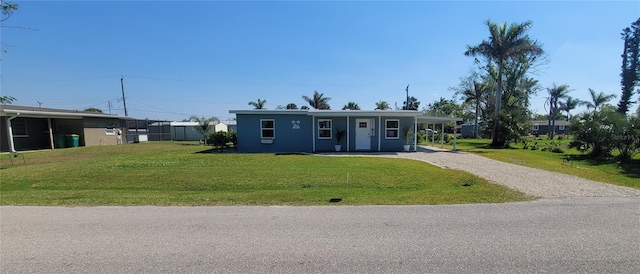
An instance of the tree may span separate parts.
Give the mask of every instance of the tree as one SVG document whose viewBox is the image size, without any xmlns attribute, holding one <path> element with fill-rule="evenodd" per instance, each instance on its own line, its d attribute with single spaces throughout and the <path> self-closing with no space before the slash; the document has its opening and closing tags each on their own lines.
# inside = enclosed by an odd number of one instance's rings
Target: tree
<svg viewBox="0 0 640 274">
<path fill-rule="evenodd" d="M 631 104 L 636 103 L 631 101 L 634 92 L 634 88 L 640 84 L 640 17 L 629 27 L 625 28 L 621 34 L 624 41 L 624 47 L 622 56 L 622 62 L 621 83 L 622 91 L 617 111 L 622 114 L 627 114 Z M 640 89 L 638 91 L 640 94 Z"/>
<path fill-rule="evenodd" d="M 327 102 L 332 98 L 326 97 L 324 97 L 324 94 L 316 91 L 315 90 L 312 98 L 311 98 L 307 96 L 302 96 L 302 97 L 305 101 L 309 103 L 310 106 L 315 109 L 324 110 L 330 110 L 330 106 Z"/>
<path fill-rule="evenodd" d="M 287 104 L 285 108 L 287 109 L 291 109 L 296 110 L 298 109 L 297 105 L 294 103 L 290 103 L 288 104 Z"/>
<path fill-rule="evenodd" d="M 414 97 L 412 96 L 408 98 L 408 102 L 406 101 L 403 102 L 403 106 L 402 109 L 405 110 L 418 110 L 419 108 L 420 102 Z"/>
<path fill-rule="evenodd" d="M 481 56 L 485 58 L 487 63 L 490 67 L 497 66 L 497 74 L 495 78 L 497 85 L 495 93 L 494 121 L 492 147 L 504 147 L 506 144 L 506 136 L 501 136 L 500 131 L 500 126 L 503 91 L 503 77 L 508 60 L 519 60 L 526 56 L 530 56 L 534 57 L 542 55 L 543 51 L 540 45 L 535 41 L 530 39 L 526 33 L 533 24 L 529 21 L 518 24 L 511 24 L 507 29 L 507 22 L 497 25 L 488 20 L 485 21 L 490 33 L 489 40 L 484 40 L 478 45 L 473 46 L 467 45 L 466 56 Z"/>
<path fill-rule="evenodd" d="M 463 108 L 465 106 L 472 105 L 474 109 L 473 113 L 474 119 L 474 138 L 478 138 L 479 134 L 479 127 L 478 127 L 483 97 L 487 90 L 487 85 L 480 81 L 478 73 L 472 72 L 469 76 L 460 78 L 460 83 L 458 87 L 452 87 L 448 89 L 456 92 L 454 93 L 461 96 L 463 101 Z"/>
<path fill-rule="evenodd" d="M 0 22 L 3 22 L 13 15 L 14 11 L 18 9 L 18 4 L 7 2 L 1 3 L 0 1 L 0 9 L 2 14 L 2 18 L 0 18 Z"/>
<path fill-rule="evenodd" d="M 258 101 L 252 101 L 247 104 L 250 105 L 254 107 L 254 109 L 264 109 L 264 107 L 267 101 L 266 100 L 258 99 L 256 100 Z"/>
<path fill-rule="evenodd" d="M 10 96 L 0 96 L 0 104 L 3 105 L 11 104 L 15 101 L 17 101 L 18 100 L 14 97 Z"/>
<path fill-rule="evenodd" d="M 590 102 L 587 101 L 583 102 L 583 106 L 584 105 L 589 109 L 593 108 L 594 112 L 599 110 L 597 109 L 602 108 L 603 105 L 616 97 L 614 94 L 606 95 L 602 92 L 601 91 L 598 95 L 593 89 L 589 88 L 589 90 L 591 97 L 592 101 Z"/>
<path fill-rule="evenodd" d="M 571 96 L 567 96 L 566 100 L 564 102 L 562 101 L 559 102 L 560 106 L 560 110 L 566 112 L 567 116 L 566 115 L 566 119 L 568 122 L 571 118 L 570 111 L 574 109 L 583 103 L 581 100 L 572 98 Z"/>
<path fill-rule="evenodd" d="M 303 110 L 307 110 L 310 108 L 307 106 L 301 106 L 300 109 Z"/>
<path fill-rule="evenodd" d="M 549 138 L 553 140 L 555 133 L 555 120 L 559 118 L 560 110 L 559 101 L 563 99 L 567 98 L 570 90 L 568 85 L 565 84 L 558 86 L 554 83 L 552 87 L 547 89 L 549 97 L 547 98 L 547 102 L 549 106 L 549 117 L 548 124 L 551 129 L 549 133 Z"/>
<path fill-rule="evenodd" d="M 191 116 L 189 121 L 193 121 L 198 123 L 198 125 L 196 125 L 196 130 L 203 135 L 203 139 L 206 146 L 207 144 L 207 137 L 209 133 L 213 130 L 215 125 L 219 123 L 219 121 L 216 117 L 204 118 L 206 117 Z"/>
<path fill-rule="evenodd" d="M 376 105 L 375 110 L 390 110 L 391 108 L 388 102 L 380 100 L 374 104 Z"/>
<path fill-rule="evenodd" d="M 93 107 L 88 107 L 90 108 L 87 108 L 83 111 L 89 112 L 93 112 L 102 113 L 104 112 L 100 109 Z"/>
<path fill-rule="evenodd" d="M 360 110 L 360 108 L 358 104 L 354 102 L 348 102 L 347 104 L 343 106 L 342 110 Z"/>
</svg>

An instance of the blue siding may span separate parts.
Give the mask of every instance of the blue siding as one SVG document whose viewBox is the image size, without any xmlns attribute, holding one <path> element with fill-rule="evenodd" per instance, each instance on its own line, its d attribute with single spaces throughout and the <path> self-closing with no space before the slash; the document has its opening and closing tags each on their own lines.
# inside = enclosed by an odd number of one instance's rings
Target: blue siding
<svg viewBox="0 0 640 274">
<path fill-rule="evenodd" d="M 408 126 L 413 127 L 415 121 L 413 117 L 388 117 L 384 116 L 382 117 L 349 117 L 349 132 L 341 142 L 343 152 L 347 150 L 346 144 L 348 135 L 349 149 L 351 151 L 355 151 L 356 139 L 355 133 L 357 125 L 355 120 L 360 119 L 373 120 L 375 129 L 375 135 L 370 137 L 371 145 L 370 151 L 378 151 L 378 138 L 380 138 L 380 151 L 403 151 L 404 139 L 402 129 Z M 325 151 L 334 151 L 334 146 L 336 143 L 335 136 L 330 140 L 318 138 L 317 119 L 332 119 L 333 128 L 346 129 L 347 125 L 347 117 L 323 117 L 321 118 L 317 118 L 314 124 L 315 130 L 316 151 L 320 152 Z M 396 139 L 385 139 L 385 123 L 386 119 L 394 119 L 399 120 L 399 134 L 400 138 Z M 413 143 L 413 136 L 410 142 Z M 380 123 L 380 118 L 381 118 L 382 123 Z"/>
<path fill-rule="evenodd" d="M 305 114 L 299 115 L 273 114 L 275 115 L 263 114 L 252 115 L 248 114 L 236 114 L 237 124 L 238 152 L 267 152 L 271 153 L 278 152 L 312 152 L 312 117 Z M 260 119 L 274 119 L 275 135 L 272 144 L 265 144 L 261 143 L 261 128 Z M 300 121 L 299 125 L 299 129 L 294 129 L 292 121 Z"/>
<path fill-rule="evenodd" d="M 412 131 L 411 136 L 409 142 L 413 145 L 414 128 L 415 117 L 384 117 L 383 115 L 381 127 L 378 132 L 380 133 L 381 140 L 381 144 L 380 151 L 402 151 L 405 144 L 405 140 L 403 130 L 406 127 L 411 127 Z M 385 128 L 386 130 L 385 123 L 386 119 L 399 119 L 399 139 L 386 139 Z"/>
</svg>

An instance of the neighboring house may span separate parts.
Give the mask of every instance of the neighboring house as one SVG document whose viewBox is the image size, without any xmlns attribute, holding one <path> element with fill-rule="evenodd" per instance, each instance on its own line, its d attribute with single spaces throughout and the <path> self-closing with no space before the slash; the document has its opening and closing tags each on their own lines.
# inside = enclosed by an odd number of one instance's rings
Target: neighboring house
<svg viewBox="0 0 640 274">
<path fill-rule="evenodd" d="M 464 138 L 472 138 L 474 137 L 475 127 L 475 121 L 471 121 L 461 125 L 461 136 Z M 478 121 L 478 136 L 482 138 L 484 136 L 486 128 L 487 128 L 486 122 L 482 121 Z"/>
<path fill-rule="evenodd" d="M 403 129 L 408 127 L 412 129 L 410 141 L 412 145 L 412 150 L 416 150 L 415 142 L 416 138 L 415 129 L 418 123 L 437 124 L 463 120 L 459 118 L 447 117 L 423 116 L 420 111 L 394 110 L 376 110 L 372 111 L 356 110 L 272 110 L 256 109 L 254 110 L 230 110 L 229 113 L 236 114 L 238 146 L 238 152 L 310 152 L 333 151 L 337 141 L 335 137 L 337 130 L 345 130 L 345 134 L 340 143 L 342 151 L 402 151 L 406 141 L 403 135 Z"/>
<path fill-rule="evenodd" d="M 548 120 L 535 120 L 530 122 L 532 126 L 531 129 L 532 134 L 537 135 L 545 135 L 551 132 L 551 128 Z M 568 132 L 570 126 L 570 122 L 565 120 L 555 120 L 555 134 L 564 134 Z"/>
<path fill-rule="evenodd" d="M 94 112 L 8 105 L 2 105 L 0 109 L 0 148 L 1 152 L 61 148 L 75 145 L 66 143 L 70 136 L 77 135 L 70 139 L 76 139 L 79 146 L 116 145 L 121 141 L 126 143 L 126 137 L 124 133 L 126 129 L 125 121 L 132 118 Z"/>
<path fill-rule="evenodd" d="M 176 141 L 200 141 L 204 139 L 204 136 L 196 128 L 199 123 L 197 122 L 171 122 L 170 126 L 171 128 L 171 140 Z M 210 124 L 215 132 L 224 131 L 228 131 L 228 126 L 224 123 L 210 123 Z"/>
</svg>

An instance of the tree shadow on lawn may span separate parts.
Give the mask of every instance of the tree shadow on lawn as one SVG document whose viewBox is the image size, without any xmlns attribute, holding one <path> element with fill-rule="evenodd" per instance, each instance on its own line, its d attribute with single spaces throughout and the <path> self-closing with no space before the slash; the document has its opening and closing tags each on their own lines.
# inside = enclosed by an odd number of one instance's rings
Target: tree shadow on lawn
<svg viewBox="0 0 640 274">
<path fill-rule="evenodd" d="M 640 159 L 635 159 L 624 161 L 620 161 L 619 159 L 612 157 L 593 157 L 586 155 L 572 155 L 566 156 L 570 159 L 574 161 L 581 161 L 587 163 L 592 166 L 607 165 L 614 165 L 618 168 L 622 169 L 622 174 L 628 177 L 633 178 L 640 178 Z"/>
</svg>

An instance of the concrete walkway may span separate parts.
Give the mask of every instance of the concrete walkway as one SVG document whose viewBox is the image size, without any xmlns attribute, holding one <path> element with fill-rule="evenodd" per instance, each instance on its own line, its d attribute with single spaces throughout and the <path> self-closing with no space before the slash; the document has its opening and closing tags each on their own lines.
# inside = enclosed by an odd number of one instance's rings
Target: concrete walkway
<svg viewBox="0 0 640 274">
<path fill-rule="evenodd" d="M 367 153 L 327 153 L 321 155 L 342 156 L 361 156 L 402 158 L 423 161 L 440 167 L 465 171 L 490 181 L 522 192 L 528 195 L 545 198 L 588 197 L 640 197 L 640 190 L 593 181 L 565 174 L 537 169 L 503 162 L 468 153 L 451 151 L 433 147 L 424 147 L 420 146 L 418 152 L 400 153 L 393 152 Z"/>
</svg>

